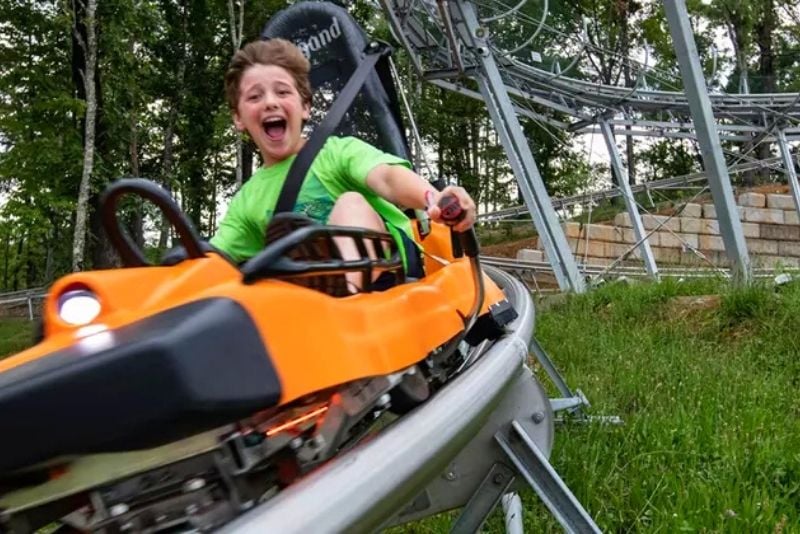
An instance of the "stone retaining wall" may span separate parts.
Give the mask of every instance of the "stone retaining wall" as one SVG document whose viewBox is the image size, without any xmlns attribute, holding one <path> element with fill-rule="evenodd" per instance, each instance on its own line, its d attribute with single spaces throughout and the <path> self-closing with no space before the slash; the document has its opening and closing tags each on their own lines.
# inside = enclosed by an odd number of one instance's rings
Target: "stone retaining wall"
<svg viewBox="0 0 800 534">
<path fill-rule="evenodd" d="M 701 204 L 686 204 L 675 216 L 655 215 L 642 215 L 642 220 L 656 263 L 692 266 L 709 265 L 724 266 L 728 264 L 713 203 Z M 800 221 L 790 195 L 749 193 L 740 194 L 737 200 L 739 214 L 752 263 L 757 267 L 800 267 Z M 563 227 L 571 249 L 580 263 L 607 265 L 629 251 L 625 264 L 641 264 L 641 258 L 628 213 L 619 213 L 612 224 L 586 224 L 567 222 Z M 546 257 L 540 240 L 535 250 L 520 250 L 516 258 L 532 261 L 545 261 Z"/>
</svg>

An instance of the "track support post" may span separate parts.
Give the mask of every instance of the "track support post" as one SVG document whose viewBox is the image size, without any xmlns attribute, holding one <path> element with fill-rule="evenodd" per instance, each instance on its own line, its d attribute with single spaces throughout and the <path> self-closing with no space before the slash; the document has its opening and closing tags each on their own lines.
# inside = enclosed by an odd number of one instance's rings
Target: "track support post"
<svg viewBox="0 0 800 534">
<path fill-rule="evenodd" d="M 703 158 L 725 248 L 735 279 L 742 283 L 748 283 L 752 280 L 751 265 L 741 222 L 738 213 L 728 171 L 714 117 L 687 10 L 685 0 L 667 0 L 664 5 L 684 85 L 685 91 Z"/>
<path fill-rule="evenodd" d="M 471 534 L 479 531 L 481 527 L 514 481 L 515 477 L 513 470 L 501 463 L 495 463 L 478 488 L 472 496 L 451 528 L 451 534 Z"/>
<path fill-rule="evenodd" d="M 800 215 L 800 184 L 798 184 L 798 179 L 791 153 L 784 130 L 779 127 L 776 131 L 776 136 L 780 151 L 783 163 L 793 200 L 796 212 Z"/>
<path fill-rule="evenodd" d="M 569 489 L 550 464 L 547 458 L 530 438 L 517 420 L 511 422 L 507 434 L 499 432 L 494 436 L 497 442 L 513 464 L 519 474 L 526 480 L 567 533 L 601 533 L 599 528 L 585 509 Z"/>
<path fill-rule="evenodd" d="M 487 30 L 480 25 L 472 2 L 458 1 L 452 3 L 459 11 L 460 21 L 465 27 L 467 44 L 473 51 L 480 68 L 475 77 L 495 127 L 507 154 L 522 195 L 543 243 L 548 258 L 551 263 L 560 288 L 565 291 L 585 292 L 586 286 L 560 224 L 519 121 L 487 40 Z"/>
<path fill-rule="evenodd" d="M 605 117 L 600 120 L 600 126 L 608 151 L 613 172 L 616 178 L 618 186 L 621 191 L 634 232 L 636 241 L 639 245 L 639 249 L 647 271 L 650 277 L 657 280 L 659 276 L 655 259 L 645 232 L 641 217 L 628 180 L 628 173 L 622 162 L 615 138 L 613 130 Z"/>
</svg>

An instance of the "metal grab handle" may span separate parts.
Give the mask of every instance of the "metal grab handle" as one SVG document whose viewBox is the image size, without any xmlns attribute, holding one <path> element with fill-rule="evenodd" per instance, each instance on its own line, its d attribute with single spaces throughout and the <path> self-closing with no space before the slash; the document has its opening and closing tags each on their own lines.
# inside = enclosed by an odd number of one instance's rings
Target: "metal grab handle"
<svg viewBox="0 0 800 534">
<path fill-rule="evenodd" d="M 141 250 L 121 229 L 117 215 L 117 205 L 119 198 L 126 194 L 134 194 L 149 201 L 158 207 L 163 214 L 175 229 L 180 240 L 190 259 L 204 257 L 200 239 L 191 222 L 180 209 L 172 197 L 162 188 L 153 182 L 145 179 L 137 178 L 129 178 L 119 180 L 109 185 L 100 197 L 100 208 L 102 216 L 102 224 L 110 240 L 120 256 L 124 265 L 128 267 L 140 267 L 153 265 L 144 256 Z"/>
</svg>

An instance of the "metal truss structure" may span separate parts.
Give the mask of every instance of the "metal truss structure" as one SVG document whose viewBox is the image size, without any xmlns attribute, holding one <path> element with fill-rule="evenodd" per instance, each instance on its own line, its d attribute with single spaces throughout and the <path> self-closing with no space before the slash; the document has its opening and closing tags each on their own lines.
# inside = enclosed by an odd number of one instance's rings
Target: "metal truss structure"
<svg viewBox="0 0 800 534">
<path fill-rule="evenodd" d="M 542 58 L 530 45 L 542 31 L 558 32 L 547 25 L 548 7 L 547 0 L 538 19 L 519 13 L 528 0 L 509 5 L 501 1 L 429 0 L 380 0 L 396 39 L 404 45 L 419 76 L 435 85 L 484 101 L 507 153 L 526 205 L 481 217 L 484 221 L 527 213 L 531 215 L 561 290 L 584 291 L 585 284 L 560 227 L 554 210 L 577 202 L 618 195 L 625 200 L 648 275 L 655 278 L 660 275 L 646 238 L 633 194 L 636 190 L 671 187 L 691 181 L 707 180 L 720 222 L 720 230 L 734 275 L 746 281 L 751 277 L 750 262 L 734 200 L 729 174 L 765 167 L 784 171 L 791 185 L 796 207 L 800 211 L 800 195 L 789 142 L 800 140 L 800 94 L 710 94 L 700 64 L 684 0 L 664 2 L 681 74 L 654 71 L 645 64 L 625 58 L 637 79 L 635 87 L 621 87 L 573 77 L 570 72 L 588 52 L 608 52 L 593 44 L 585 31 L 575 39 L 573 61 L 563 69 L 555 62 L 549 70 L 534 65 Z M 530 119 L 546 129 L 556 129 L 577 134 L 596 133 L 604 137 L 616 185 L 612 190 L 553 201 L 547 194 L 519 122 L 519 117 Z M 679 177 L 631 187 L 615 140 L 615 130 L 623 129 L 626 137 L 652 137 L 696 140 L 703 156 L 705 173 L 689 177 Z M 762 161 L 747 155 L 761 143 L 777 143 L 782 157 Z M 510 24 L 528 37 L 520 44 L 504 49 L 502 33 Z M 746 143 L 746 149 L 727 162 L 721 141 Z M 659 78 L 660 85 L 676 90 L 651 90 L 647 85 L 648 76 Z"/>
</svg>

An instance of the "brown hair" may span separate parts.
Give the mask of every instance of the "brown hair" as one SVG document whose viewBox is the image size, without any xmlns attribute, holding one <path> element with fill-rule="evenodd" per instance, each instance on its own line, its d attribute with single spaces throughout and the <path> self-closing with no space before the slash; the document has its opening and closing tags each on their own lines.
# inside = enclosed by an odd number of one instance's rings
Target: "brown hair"
<svg viewBox="0 0 800 534">
<path fill-rule="evenodd" d="M 236 112 L 239 96 L 239 85 L 244 72 L 250 67 L 256 65 L 272 65 L 282 67 L 292 76 L 303 103 L 310 106 L 312 94 L 309 79 L 310 64 L 298 47 L 284 39 L 274 38 L 265 41 L 261 40 L 250 42 L 234 54 L 224 78 L 225 88 L 225 96 L 231 110 Z"/>
</svg>

